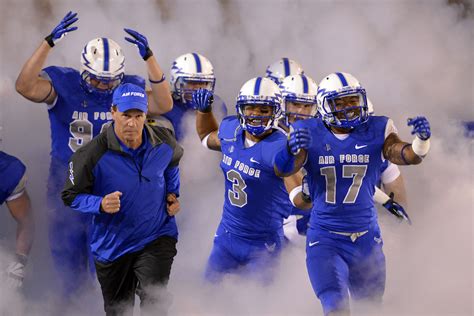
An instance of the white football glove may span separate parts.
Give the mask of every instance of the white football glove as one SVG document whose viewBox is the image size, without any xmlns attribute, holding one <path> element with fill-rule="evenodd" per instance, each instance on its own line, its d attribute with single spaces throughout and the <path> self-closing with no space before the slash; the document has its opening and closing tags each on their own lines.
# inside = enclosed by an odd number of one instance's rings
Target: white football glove
<svg viewBox="0 0 474 316">
<path fill-rule="evenodd" d="M 16 260 L 11 263 L 8 267 L 6 271 L 7 281 L 6 280 L 7 284 L 10 288 L 18 289 L 22 287 L 25 273 L 25 268 L 27 261 L 27 257 L 24 255 L 17 254 L 16 256 Z"/>
</svg>

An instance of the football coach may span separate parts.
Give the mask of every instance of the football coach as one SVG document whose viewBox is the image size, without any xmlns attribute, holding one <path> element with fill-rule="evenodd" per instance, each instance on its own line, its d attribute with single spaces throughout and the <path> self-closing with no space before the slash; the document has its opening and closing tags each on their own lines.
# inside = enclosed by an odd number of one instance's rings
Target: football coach
<svg viewBox="0 0 474 316">
<path fill-rule="evenodd" d="M 80 212 L 94 214 L 91 229 L 91 248 L 99 281 L 103 296 L 106 315 L 120 315 L 133 312 L 134 296 L 136 292 L 140 296 L 142 312 L 166 313 L 167 307 L 160 289 L 165 288 L 168 282 L 172 263 L 177 252 L 176 247 L 178 232 L 174 215 L 180 210 L 179 197 L 179 174 L 178 163 L 184 151 L 166 128 L 145 125 L 147 109 L 147 95 L 141 87 L 131 84 L 123 84 L 114 91 L 111 111 L 113 122 L 98 136 L 75 152 L 70 161 L 67 180 L 61 196 L 65 204 Z"/>
</svg>

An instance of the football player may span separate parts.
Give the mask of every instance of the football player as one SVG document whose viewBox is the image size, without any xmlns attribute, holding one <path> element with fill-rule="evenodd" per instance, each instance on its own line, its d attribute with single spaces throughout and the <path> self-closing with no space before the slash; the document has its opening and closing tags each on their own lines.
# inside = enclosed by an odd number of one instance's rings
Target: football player
<svg viewBox="0 0 474 316">
<path fill-rule="evenodd" d="M 91 278 L 88 272 L 88 257 L 87 228 L 91 219 L 88 214 L 80 214 L 64 206 L 59 195 L 65 182 L 67 171 L 67 161 L 74 152 L 100 133 L 111 120 L 110 106 L 114 89 L 122 83 L 133 83 L 145 88 L 145 80 L 138 76 L 125 74 L 124 56 L 120 47 L 116 42 L 108 38 L 97 38 L 88 42 L 81 53 L 81 70 L 64 67 L 52 66 L 42 69 L 49 54 L 68 33 L 78 29 L 74 24 L 78 20 L 77 13 L 69 12 L 44 40 L 24 65 L 16 81 L 16 90 L 27 99 L 36 103 L 46 103 L 50 122 L 52 143 L 51 160 L 48 184 L 49 232 L 50 245 L 54 263 L 60 277 L 65 298 L 74 296 Z M 168 83 L 144 36 L 133 30 L 124 29 L 128 35 L 125 39 L 138 47 L 139 53 L 145 62 L 151 87 L 149 91 L 149 110 L 158 114 L 171 110 L 172 104 Z"/>
<path fill-rule="evenodd" d="M 318 87 L 315 81 L 311 77 L 300 74 L 298 75 L 292 75 L 288 76 L 282 80 L 279 87 L 282 93 L 282 115 L 279 120 L 279 127 L 281 131 L 287 135 L 290 124 L 294 123 L 296 120 L 312 118 L 316 117 L 317 111 L 317 105 L 316 96 Z M 310 210 L 309 192 L 304 192 L 302 184 L 306 172 L 303 167 L 301 172 L 285 179 L 285 186 L 290 194 L 290 200 L 293 205 L 291 215 L 283 221 L 284 235 L 286 240 L 298 244 L 300 240 L 305 240 L 301 236 L 306 234 L 307 227 L 310 215 Z M 293 199 L 300 198 L 308 201 L 307 209 L 300 209 L 295 206 Z"/>
<path fill-rule="evenodd" d="M 17 158 L 0 151 L 0 178 L 2 179 L 0 183 L 0 205 L 5 202 L 11 214 L 17 223 L 16 242 L 16 251 L 15 258 L 8 267 L 6 271 L 7 283 L 13 288 L 21 288 L 23 284 L 23 280 L 25 273 L 25 268 L 28 260 L 28 256 L 33 242 L 34 228 L 34 221 L 30 205 L 30 200 L 25 188 L 26 184 L 26 168 L 22 162 Z"/>
<path fill-rule="evenodd" d="M 192 100 L 192 93 L 199 89 L 206 89 L 214 93 L 216 81 L 213 66 L 209 60 L 201 54 L 195 53 L 187 53 L 176 58 L 172 64 L 170 80 L 170 86 L 174 103 L 172 110 L 159 117 L 153 116 L 149 116 L 148 122 L 152 125 L 160 125 L 173 131 L 178 141 L 183 139 L 187 127 L 182 124 L 185 114 L 195 114 L 195 109 Z M 215 112 L 219 123 L 227 114 L 227 109 L 225 104 L 215 93 L 213 106 L 216 110 Z"/>
<path fill-rule="evenodd" d="M 287 134 L 288 128 L 295 120 L 313 118 L 317 116 L 317 102 L 316 98 L 318 87 L 315 81 L 311 78 L 305 75 L 287 76 L 280 85 L 283 100 L 282 107 L 282 117 L 279 121 L 280 130 Z M 287 240 L 296 242 L 300 239 L 299 235 L 306 235 L 306 231 L 308 226 L 310 213 L 306 210 L 312 207 L 309 197 L 309 192 L 305 192 L 303 183 L 306 172 L 303 167 L 300 173 L 285 178 L 285 185 L 290 195 L 290 200 L 294 206 L 297 204 L 306 206 L 304 210 L 294 207 L 291 216 L 284 220 L 284 233 Z M 384 190 L 390 194 L 390 196 L 385 193 L 376 187 L 374 197 L 374 201 L 382 205 L 391 213 L 400 219 L 409 220 L 408 216 L 404 210 L 402 205 L 406 205 L 406 193 L 403 180 L 398 166 L 385 159 L 382 165 L 379 183 L 383 185 Z M 369 115 L 374 115 L 373 103 L 367 98 Z M 397 202 L 392 198 L 397 195 Z M 284 121 L 284 125 L 280 124 Z"/>
<path fill-rule="evenodd" d="M 289 76 L 294 75 L 300 75 L 305 73 L 301 65 L 297 61 L 284 57 L 267 66 L 266 73 L 266 77 L 274 81 L 279 86 L 285 77 Z"/>
<path fill-rule="evenodd" d="M 299 120 L 293 124 L 288 143 L 288 149 L 280 151 L 276 156 L 276 169 L 289 174 L 296 172 L 304 165 L 307 175 L 313 205 L 307 237 L 307 268 L 312 286 L 322 304 L 325 315 L 349 315 L 349 292 L 352 299 L 381 302 L 385 287 L 385 258 L 382 248 L 383 243 L 374 206 L 373 196 L 383 161 L 388 160 L 398 165 L 420 164 L 429 151 L 431 132 L 429 123 L 425 117 L 418 117 L 408 120 L 408 125 L 413 127 L 412 134 L 416 135 L 412 144 L 401 141 L 392 121 L 386 117 L 369 115 L 365 90 L 354 76 L 346 73 L 333 73 L 324 78 L 319 85 L 317 99 L 321 119 Z M 307 146 L 290 146 L 300 135 L 316 139 Z"/>
<path fill-rule="evenodd" d="M 197 132 L 204 146 L 209 149 L 222 152 L 222 160 L 220 164 L 225 180 L 225 199 L 221 221 L 215 234 L 214 242 L 205 273 L 206 279 L 214 282 L 220 280 L 225 273 L 236 273 L 243 270 L 248 276 L 255 275 L 264 283 L 272 280 L 272 268 L 281 249 L 282 243 L 282 219 L 288 216 L 291 209 L 283 181 L 275 172 L 274 167 L 275 153 L 281 148 L 286 147 L 286 137 L 272 128 L 281 111 L 281 95 L 278 86 L 268 78 L 257 77 L 246 82 L 242 87 L 237 98 L 236 108 L 237 116 L 226 117 L 219 125 L 216 121 L 212 112 L 212 93 L 208 90 L 199 90 L 192 95 L 197 108 L 196 123 Z"/>
</svg>

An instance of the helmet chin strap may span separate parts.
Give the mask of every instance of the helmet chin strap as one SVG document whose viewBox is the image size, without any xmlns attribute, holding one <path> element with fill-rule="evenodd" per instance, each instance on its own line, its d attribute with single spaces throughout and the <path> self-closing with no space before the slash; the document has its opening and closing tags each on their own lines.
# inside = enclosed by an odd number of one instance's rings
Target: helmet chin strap
<svg viewBox="0 0 474 316">
<path fill-rule="evenodd" d="M 266 125 L 260 124 L 259 126 L 255 126 L 249 123 L 244 115 L 242 118 L 244 130 L 245 130 L 254 136 L 260 136 L 272 127 L 275 119 L 274 117 L 270 117 Z M 263 115 L 262 118 L 264 117 Z"/>
</svg>

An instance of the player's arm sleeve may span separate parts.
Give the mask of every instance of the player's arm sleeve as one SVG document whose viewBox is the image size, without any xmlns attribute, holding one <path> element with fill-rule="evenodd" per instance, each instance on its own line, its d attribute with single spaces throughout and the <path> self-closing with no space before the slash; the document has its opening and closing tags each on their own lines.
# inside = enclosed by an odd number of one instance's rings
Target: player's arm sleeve
<svg viewBox="0 0 474 316">
<path fill-rule="evenodd" d="M 51 66 L 44 69 L 40 72 L 40 77 L 50 82 L 51 88 L 50 86 L 51 91 L 49 92 L 51 95 L 53 88 L 56 94 L 55 98 L 53 99 L 51 103 L 47 103 L 47 107 L 49 111 L 50 110 L 56 105 L 58 98 L 59 97 L 55 88 L 55 83 L 50 75 L 50 72 L 54 70 L 53 66 Z"/>
<path fill-rule="evenodd" d="M 390 134 L 394 133 L 398 135 L 398 130 L 394 124 L 393 120 L 389 118 L 387 121 L 386 125 L 384 138 L 387 138 Z"/>
<path fill-rule="evenodd" d="M 385 128 L 384 136 L 384 140 L 386 140 L 389 135 L 393 133 L 397 135 L 398 137 L 398 130 L 394 124 L 393 120 L 389 118 L 388 119 Z M 385 161 L 386 159 L 384 156 L 383 150 L 381 156 L 382 157 L 382 161 Z"/>
<path fill-rule="evenodd" d="M 27 180 L 26 171 L 26 167 L 19 159 L 15 158 L 13 162 L 7 167 L 10 172 L 2 176 L 8 177 L 8 179 L 1 179 L 7 183 L 12 183 L 11 187 L 12 189 L 8 192 L 6 200 L 8 202 L 14 200 L 18 198 L 23 194 L 24 194 Z"/>
<path fill-rule="evenodd" d="M 381 182 L 385 184 L 390 183 L 397 179 L 400 175 L 401 174 L 400 171 L 399 167 L 397 165 L 390 162 L 389 161 L 387 168 L 382 172 L 381 177 Z"/>
<path fill-rule="evenodd" d="M 68 167 L 66 183 L 61 195 L 64 204 L 74 209 L 83 213 L 88 213 L 99 214 L 102 197 L 98 196 L 92 194 L 92 191 L 94 180 L 92 160 L 89 156 L 91 151 L 85 151 L 86 148 L 81 148 L 75 153 L 74 153 L 69 162 Z"/>
</svg>

